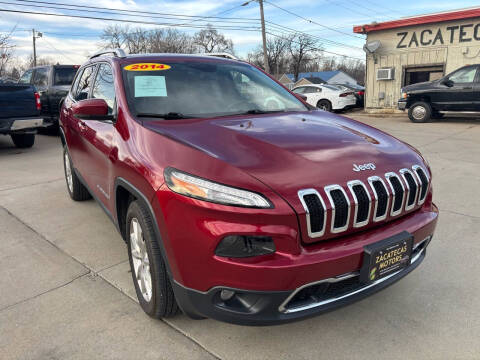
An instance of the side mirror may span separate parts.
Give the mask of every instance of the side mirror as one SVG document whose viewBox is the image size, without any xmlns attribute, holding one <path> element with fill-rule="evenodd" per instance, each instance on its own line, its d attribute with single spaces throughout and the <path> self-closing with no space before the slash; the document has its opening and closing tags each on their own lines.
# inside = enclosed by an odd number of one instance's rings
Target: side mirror
<svg viewBox="0 0 480 360">
<path fill-rule="evenodd" d="M 446 86 L 448 87 L 452 87 L 454 86 L 454 82 L 452 80 L 448 79 L 443 79 L 441 83 Z"/>
<path fill-rule="evenodd" d="M 72 105 L 72 112 L 75 117 L 84 120 L 91 120 L 106 121 L 114 119 L 113 115 L 108 114 L 109 109 L 107 104 L 105 100 L 101 99 L 88 99 L 86 100 L 82 100 Z"/>
</svg>

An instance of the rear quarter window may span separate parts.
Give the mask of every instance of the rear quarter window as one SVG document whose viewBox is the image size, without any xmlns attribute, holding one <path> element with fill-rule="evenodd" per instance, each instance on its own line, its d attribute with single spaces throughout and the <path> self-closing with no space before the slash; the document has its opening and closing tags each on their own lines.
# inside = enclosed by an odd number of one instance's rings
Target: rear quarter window
<svg viewBox="0 0 480 360">
<path fill-rule="evenodd" d="M 77 68 L 71 67 L 72 68 L 67 67 L 65 68 L 55 68 L 54 73 L 54 85 L 63 86 L 67 86 L 71 85 L 77 72 Z"/>
</svg>

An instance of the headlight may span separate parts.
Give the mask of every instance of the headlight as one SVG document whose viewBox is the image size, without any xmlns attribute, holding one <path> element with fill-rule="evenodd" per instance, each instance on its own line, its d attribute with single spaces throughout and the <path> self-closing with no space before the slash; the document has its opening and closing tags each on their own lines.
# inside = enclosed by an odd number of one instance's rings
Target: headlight
<svg viewBox="0 0 480 360">
<path fill-rule="evenodd" d="M 200 178 L 180 171 L 172 168 L 166 168 L 164 174 L 166 183 L 170 190 L 180 194 L 194 198 L 216 203 L 235 206 L 259 208 L 269 208 L 274 207 L 266 198 L 259 194 L 244 190 L 227 186 Z"/>
</svg>

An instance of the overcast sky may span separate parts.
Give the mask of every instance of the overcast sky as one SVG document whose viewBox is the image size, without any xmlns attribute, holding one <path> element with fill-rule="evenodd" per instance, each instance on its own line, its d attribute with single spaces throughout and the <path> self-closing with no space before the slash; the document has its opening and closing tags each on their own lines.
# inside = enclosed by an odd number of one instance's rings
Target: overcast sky
<svg viewBox="0 0 480 360">
<path fill-rule="evenodd" d="M 303 31 L 322 39 L 325 50 L 355 57 L 363 58 L 364 54 L 361 48 L 364 43 L 364 36 L 352 34 L 352 26 L 378 21 L 386 21 L 412 15 L 451 10 L 479 5 L 478 1 L 462 0 L 452 1 L 436 0 L 293 0 L 270 0 L 271 3 L 313 21 L 310 23 L 275 7 L 267 2 L 265 6 L 265 20 L 293 29 Z M 255 31 L 237 30 L 219 30 L 234 41 L 235 49 L 238 55 L 243 56 L 261 43 L 261 35 L 257 30 L 259 25 L 258 21 L 250 20 L 240 23 L 241 19 L 259 19 L 259 5 L 253 0 L 246 6 L 239 6 L 247 0 L 172 0 L 168 1 L 138 0 L 40 0 L 45 2 L 81 5 L 150 12 L 153 17 L 144 14 L 134 17 L 115 14 L 54 9 L 48 8 L 56 5 L 16 0 L 1 0 L 0 9 L 75 15 L 85 15 L 95 17 L 107 17 L 159 23 L 169 22 L 189 26 L 202 26 L 206 22 L 190 18 L 164 19 L 158 14 L 152 15 L 151 12 L 187 15 L 231 17 L 237 19 L 222 23 L 225 26 L 238 26 Z M 99 38 L 103 28 L 116 22 L 100 20 L 0 12 L 0 33 L 8 32 L 14 27 L 13 42 L 16 46 L 15 55 L 26 57 L 32 52 L 31 28 L 42 32 L 44 36 L 37 41 L 37 56 L 47 56 L 55 58 L 61 63 L 83 63 L 85 56 L 98 48 Z M 267 30 L 281 35 L 279 28 L 272 24 L 267 24 Z M 165 27 L 160 25 L 149 25 L 131 24 L 132 27 L 140 26 L 146 28 Z M 199 29 L 182 27 L 182 31 L 193 33 Z M 83 9 L 93 11 L 96 9 Z"/>
</svg>

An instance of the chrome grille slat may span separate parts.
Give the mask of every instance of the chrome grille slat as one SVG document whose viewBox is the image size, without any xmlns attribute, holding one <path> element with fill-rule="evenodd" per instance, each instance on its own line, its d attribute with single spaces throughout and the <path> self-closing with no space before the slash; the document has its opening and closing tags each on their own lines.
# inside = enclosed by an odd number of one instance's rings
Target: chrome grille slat
<svg viewBox="0 0 480 360">
<path fill-rule="evenodd" d="M 371 204 L 372 200 L 369 192 L 366 186 L 362 181 L 358 180 L 354 180 L 347 183 L 347 185 L 354 200 L 355 205 L 354 220 L 353 226 L 357 228 L 357 227 L 361 227 L 367 225 L 369 221 L 371 212 Z M 368 199 L 368 208 L 367 212 L 366 219 L 360 222 L 358 218 L 359 216 L 359 210 L 360 206 L 363 206 L 363 202 L 359 199 L 355 189 L 356 186 L 361 186 L 364 190 Z"/>
<path fill-rule="evenodd" d="M 400 174 L 404 181 L 407 188 L 405 211 L 409 211 L 415 206 L 419 189 L 419 185 L 414 174 L 413 174 L 411 170 L 405 168 L 400 170 Z"/>
<path fill-rule="evenodd" d="M 314 238 L 319 237 L 324 235 L 326 226 L 327 214 L 327 210 L 323 199 L 318 192 L 314 189 L 305 189 L 298 192 L 299 197 L 306 213 L 307 226 L 309 237 Z M 305 196 L 309 196 L 307 195 L 312 195 L 317 196 L 320 202 L 323 209 L 323 213 L 322 226 L 319 231 L 312 231 L 312 223 L 313 221 L 311 212 L 305 199 Z"/>
<path fill-rule="evenodd" d="M 349 224 L 350 216 L 350 202 L 346 193 L 344 189 L 340 185 L 334 184 L 336 185 L 330 185 L 325 187 L 324 189 L 326 193 L 332 207 L 331 226 L 331 233 L 338 233 L 347 230 Z M 337 219 L 337 214 L 339 217 L 343 209 L 339 208 L 335 208 L 340 204 L 336 204 L 332 195 L 332 191 L 340 191 L 343 196 L 346 203 L 346 218 L 343 222 L 346 224 L 342 226 L 334 226 Z"/>
<path fill-rule="evenodd" d="M 387 187 L 383 179 L 378 176 L 373 176 L 368 178 L 368 181 L 372 190 L 374 194 L 375 199 L 374 216 L 373 221 L 376 222 L 386 219 L 390 200 L 389 196 L 389 192 Z M 375 183 L 376 183 L 378 182 L 386 193 L 386 200 L 385 209 L 382 213 L 378 214 L 379 202 L 380 201 L 379 194 L 376 188 L 375 187 Z"/>
<path fill-rule="evenodd" d="M 428 176 L 428 174 L 422 167 L 418 165 L 413 165 L 415 166 L 412 166 L 413 171 L 416 176 L 418 180 L 420 185 L 420 188 L 417 205 L 421 205 L 425 202 L 426 196 L 428 193 L 428 189 L 430 184 L 430 180 Z M 422 175 L 421 177 L 420 172 L 423 173 L 424 178 L 422 181 Z"/>
<path fill-rule="evenodd" d="M 385 176 L 392 192 L 392 204 L 390 214 L 391 216 L 395 216 L 399 215 L 402 211 L 405 200 L 405 188 L 400 178 L 397 174 L 393 172 L 385 173 Z M 400 184 L 400 188 L 396 185 Z M 398 202 L 400 204 L 397 206 Z"/>
<path fill-rule="evenodd" d="M 350 217 L 353 216 L 352 224 L 354 229 L 368 225 L 371 221 L 377 222 L 400 215 L 423 204 L 427 196 L 430 184 L 430 178 L 425 168 L 419 165 L 414 165 L 411 169 L 403 168 L 398 171 L 400 175 L 394 172 L 388 172 L 382 176 L 372 176 L 367 179 L 368 184 L 358 180 L 348 181 L 345 187 L 338 184 L 328 185 L 323 188 L 323 197 L 315 188 L 305 189 L 297 192 L 305 212 L 308 235 L 311 238 L 317 238 L 329 233 L 333 234 L 346 231 L 350 225 Z M 331 207 L 327 209 L 325 195 Z M 330 224 L 327 230 L 327 223 Z"/>
</svg>

